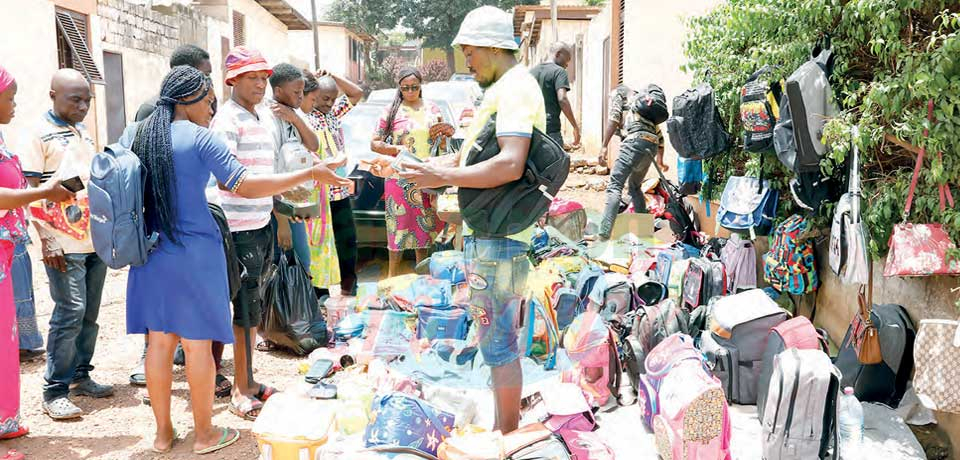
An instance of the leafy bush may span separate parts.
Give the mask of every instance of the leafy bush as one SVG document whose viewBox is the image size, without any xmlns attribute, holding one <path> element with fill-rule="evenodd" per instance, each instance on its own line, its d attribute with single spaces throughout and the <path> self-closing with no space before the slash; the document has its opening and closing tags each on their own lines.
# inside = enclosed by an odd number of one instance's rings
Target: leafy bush
<svg viewBox="0 0 960 460">
<path fill-rule="evenodd" d="M 778 76 L 785 77 L 807 59 L 811 46 L 825 32 L 832 36 L 836 62 L 832 84 L 843 112 L 827 124 L 823 136 L 831 151 L 820 166 L 825 175 L 841 178 L 847 174 L 845 163 L 851 140 L 860 146 L 864 189 L 864 216 L 872 236 L 871 249 L 875 256 L 884 255 L 893 225 L 903 220 L 902 212 L 916 157 L 912 146 L 926 146 L 929 154 L 920 179 L 910 221 L 943 223 L 956 241 L 960 241 L 960 211 L 951 208 L 940 212 L 937 186 L 960 179 L 960 158 L 955 154 L 960 139 L 960 2 L 943 0 L 727 0 L 705 15 L 688 20 L 690 33 L 685 42 L 686 70 L 693 72 L 696 81 L 707 81 L 713 86 L 722 115 L 734 138 L 743 139 L 738 113 L 739 89 L 751 73 L 765 64 L 779 65 Z M 757 155 L 744 153 L 740 144 L 731 153 L 706 162 L 711 182 L 722 185 L 730 175 L 758 173 Z M 782 190 L 790 175 L 771 152 L 763 161 L 764 177 L 772 177 Z M 935 100 L 935 126 L 926 122 L 926 101 Z M 833 212 L 829 205 L 816 221 L 822 225 Z M 790 207 L 787 193 L 780 210 L 787 214 L 797 210 Z M 857 124 L 861 131 L 857 139 L 851 139 L 850 127 Z M 922 136 L 923 128 L 930 128 L 929 141 Z M 943 162 L 933 153 L 943 150 Z M 719 194 L 723 186 L 717 186 L 712 193 Z"/>
<path fill-rule="evenodd" d="M 450 80 L 451 72 L 445 60 L 441 59 L 435 59 L 421 65 L 419 69 L 426 83 L 427 82 L 443 81 Z"/>
</svg>

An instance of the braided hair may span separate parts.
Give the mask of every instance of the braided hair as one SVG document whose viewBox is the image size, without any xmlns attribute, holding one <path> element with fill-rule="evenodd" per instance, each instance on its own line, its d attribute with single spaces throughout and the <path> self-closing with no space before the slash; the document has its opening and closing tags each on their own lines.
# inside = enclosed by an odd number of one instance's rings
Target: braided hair
<svg viewBox="0 0 960 460">
<path fill-rule="evenodd" d="M 177 229 L 176 196 L 176 178 L 174 171 L 171 124 L 173 119 L 175 105 L 191 105 L 205 100 L 212 87 L 209 78 L 199 70 L 182 64 L 173 68 L 163 80 L 156 110 L 140 124 L 132 149 L 146 169 L 147 177 L 144 195 L 145 218 L 148 231 L 159 230 L 175 244 L 179 244 L 175 233 Z M 199 96 L 188 100 L 181 100 L 199 92 Z"/>
<path fill-rule="evenodd" d="M 311 72 L 307 70 L 302 71 L 305 83 L 304 90 L 305 95 L 310 93 L 319 89 L 319 84 L 317 78 Z"/>
<path fill-rule="evenodd" d="M 393 134 L 393 124 L 400 107 L 403 101 L 403 94 L 400 88 L 400 82 L 409 77 L 413 76 L 422 84 L 423 79 L 422 75 L 417 69 L 410 67 L 402 68 L 397 77 L 397 82 L 398 86 L 395 98 L 390 107 L 385 126 L 384 131 L 380 134 L 385 140 Z M 422 99 L 422 86 L 419 95 Z"/>
</svg>

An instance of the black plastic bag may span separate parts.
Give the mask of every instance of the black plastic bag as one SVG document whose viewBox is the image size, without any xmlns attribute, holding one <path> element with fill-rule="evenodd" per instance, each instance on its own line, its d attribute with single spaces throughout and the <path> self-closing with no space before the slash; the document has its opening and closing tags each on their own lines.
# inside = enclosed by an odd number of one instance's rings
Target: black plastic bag
<svg viewBox="0 0 960 460">
<path fill-rule="evenodd" d="M 268 281 L 265 296 L 266 306 L 260 330 L 263 337 L 276 345 L 289 350 L 299 355 L 305 355 L 327 343 L 327 333 L 325 321 L 319 310 L 319 304 L 313 289 L 309 273 L 292 250 L 280 254 L 275 273 Z"/>
</svg>

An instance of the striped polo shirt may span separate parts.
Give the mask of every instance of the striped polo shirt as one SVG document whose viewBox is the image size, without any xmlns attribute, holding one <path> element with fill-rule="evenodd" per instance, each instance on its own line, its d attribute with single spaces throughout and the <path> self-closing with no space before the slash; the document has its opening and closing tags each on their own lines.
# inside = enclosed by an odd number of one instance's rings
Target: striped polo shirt
<svg viewBox="0 0 960 460">
<path fill-rule="evenodd" d="M 276 147 L 274 137 L 275 122 L 272 112 L 265 106 L 257 106 L 256 113 L 252 113 L 231 99 L 220 107 L 211 125 L 211 130 L 222 139 L 239 162 L 246 167 L 250 174 L 274 174 L 274 162 Z M 229 227 L 232 232 L 248 231 L 261 229 L 269 224 L 273 205 L 272 197 L 248 199 L 227 191 L 220 190 L 221 205 L 227 218 Z"/>
</svg>

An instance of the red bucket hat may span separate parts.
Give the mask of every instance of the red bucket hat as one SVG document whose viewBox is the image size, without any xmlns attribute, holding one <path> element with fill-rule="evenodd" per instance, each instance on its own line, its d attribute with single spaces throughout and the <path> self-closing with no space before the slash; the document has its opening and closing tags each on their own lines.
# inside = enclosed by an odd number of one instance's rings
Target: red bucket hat
<svg viewBox="0 0 960 460">
<path fill-rule="evenodd" d="M 226 72 L 225 81 L 228 86 L 232 86 L 232 80 L 245 73 L 261 71 L 267 71 L 269 75 L 272 75 L 272 69 L 268 64 L 266 60 L 258 50 L 247 48 L 243 46 L 236 46 L 227 56 L 225 62 Z"/>
</svg>

